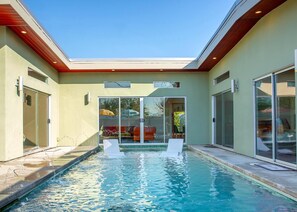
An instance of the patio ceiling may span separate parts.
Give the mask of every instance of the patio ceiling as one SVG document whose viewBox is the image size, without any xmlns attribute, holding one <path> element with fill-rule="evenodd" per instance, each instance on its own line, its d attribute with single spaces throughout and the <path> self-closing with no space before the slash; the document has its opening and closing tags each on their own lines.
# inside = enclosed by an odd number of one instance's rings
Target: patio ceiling
<svg viewBox="0 0 297 212">
<path fill-rule="evenodd" d="M 40 56 L 59 72 L 150 72 L 206 72 L 211 70 L 245 35 L 261 18 L 287 0 L 238 0 L 234 5 L 215 34 L 209 42 L 198 58 L 178 58 L 158 59 L 156 58 L 148 59 L 82 59 L 70 60 L 37 21 L 18 0 L 0 0 L 0 25 L 9 27 L 13 31 Z"/>
</svg>

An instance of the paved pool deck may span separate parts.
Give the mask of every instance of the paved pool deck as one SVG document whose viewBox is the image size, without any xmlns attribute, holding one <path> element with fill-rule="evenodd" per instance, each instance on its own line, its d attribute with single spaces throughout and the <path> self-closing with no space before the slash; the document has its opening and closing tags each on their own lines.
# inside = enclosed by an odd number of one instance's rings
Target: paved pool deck
<svg viewBox="0 0 297 212">
<path fill-rule="evenodd" d="M 0 210 L 7 205 L 18 199 L 36 187 L 55 175 L 65 170 L 71 166 L 81 161 L 98 151 L 99 151 L 99 147 L 89 146 L 80 146 L 76 147 L 58 147 L 43 149 L 39 149 L 38 151 L 16 159 L 5 162 L 0 162 Z"/>
<path fill-rule="evenodd" d="M 273 171 L 257 166 L 260 165 L 271 165 L 270 163 L 266 162 L 253 158 L 245 156 L 226 150 L 209 145 L 188 145 L 189 149 L 197 153 L 205 156 L 215 162 L 222 164 L 228 168 L 230 168 L 262 184 L 271 188 L 296 201 L 297 201 L 297 170 L 289 169 L 281 171 Z"/>
</svg>

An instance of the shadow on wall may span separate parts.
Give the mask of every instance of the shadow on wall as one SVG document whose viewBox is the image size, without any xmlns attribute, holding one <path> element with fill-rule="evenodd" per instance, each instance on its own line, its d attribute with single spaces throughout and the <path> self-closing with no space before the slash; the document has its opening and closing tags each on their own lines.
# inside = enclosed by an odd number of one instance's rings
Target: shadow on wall
<svg viewBox="0 0 297 212">
<path fill-rule="evenodd" d="M 65 136 L 62 138 L 58 140 L 58 146 L 98 146 L 99 136 L 98 138 L 99 134 L 97 131 L 96 133 L 89 137 L 85 140 L 83 142 L 79 143 L 78 140 L 72 138 L 67 136 Z"/>
</svg>

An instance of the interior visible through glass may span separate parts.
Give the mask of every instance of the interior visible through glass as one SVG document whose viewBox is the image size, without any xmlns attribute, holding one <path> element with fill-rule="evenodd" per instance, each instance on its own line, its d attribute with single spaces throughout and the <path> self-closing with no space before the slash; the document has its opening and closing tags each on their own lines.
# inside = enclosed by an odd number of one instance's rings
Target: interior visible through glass
<svg viewBox="0 0 297 212">
<path fill-rule="evenodd" d="M 275 161 L 283 161 L 289 163 L 296 164 L 296 130 L 295 97 L 296 93 L 295 86 L 295 74 L 294 69 L 274 74 L 265 78 L 255 81 L 256 105 L 256 124 L 257 128 L 256 145 L 257 149 L 256 154 L 265 157 L 269 158 Z M 275 94 L 273 94 L 272 90 L 275 90 Z"/>
<path fill-rule="evenodd" d="M 124 143 L 129 143 L 140 142 L 140 98 L 122 98 L 120 99 L 121 103 L 121 120 L 120 118 L 121 124 L 121 142 Z"/>
<path fill-rule="evenodd" d="M 119 139 L 119 142 L 124 143 L 161 143 L 168 142 L 168 138 L 181 138 L 185 139 L 186 128 L 185 98 L 155 97 L 123 97 L 111 98 L 99 97 L 99 134 L 101 144 L 104 138 L 114 138 Z"/>
<path fill-rule="evenodd" d="M 264 157 L 271 158 L 273 157 L 272 150 L 273 150 L 272 125 L 272 83 L 271 76 L 266 77 L 255 82 L 256 112 L 256 127 L 257 131 L 256 144 L 256 154 Z"/>
<path fill-rule="evenodd" d="M 147 143 L 153 142 L 156 143 L 163 143 L 164 141 L 164 98 L 162 97 L 148 97 L 144 98 L 144 142 Z"/>
<path fill-rule="evenodd" d="M 99 135 L 101 143 L 105 138 L 113 138 L 118 139 L 119 137 L 119 99 L 117 98 L 100 98 L 99 101 Z"/>
<path fill-rule="evenodd" d="M 185 104 L 185 99 L 183 98 L 165 98 L 165 130 L 166 140 L 167 142 L 169 138 L 181 138 L 185 139 L 186 133 L 186 124 L 185 117 L 186 119 Z"/>
<path fill-rule="evenodd" d="M 294 70 L 291 70 L 280 73 L 276 75 L 276 123 L 275 121 L 276 127 L 276 159 L 296 164 L 296 124 L 295 119 L 296 121 L 295 108 L 295 97 L 296 93 L 295 84 L 295 74 Z"/>
</svg>

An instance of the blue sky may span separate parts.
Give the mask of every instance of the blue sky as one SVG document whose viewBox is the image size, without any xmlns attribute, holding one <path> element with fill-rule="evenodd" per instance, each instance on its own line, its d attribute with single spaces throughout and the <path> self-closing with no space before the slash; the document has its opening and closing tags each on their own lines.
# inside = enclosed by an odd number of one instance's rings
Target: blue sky
<svg viewBox="0 0 297 212">
<path fill-rule="evenodd" d="M 38 21 L 66 54 L 69 58 L 144 58 L 167 57 L 197 57 L 216 30 L 228 12 L 235 0 L 23 0 L 24 3 Z"/>
</svg>

